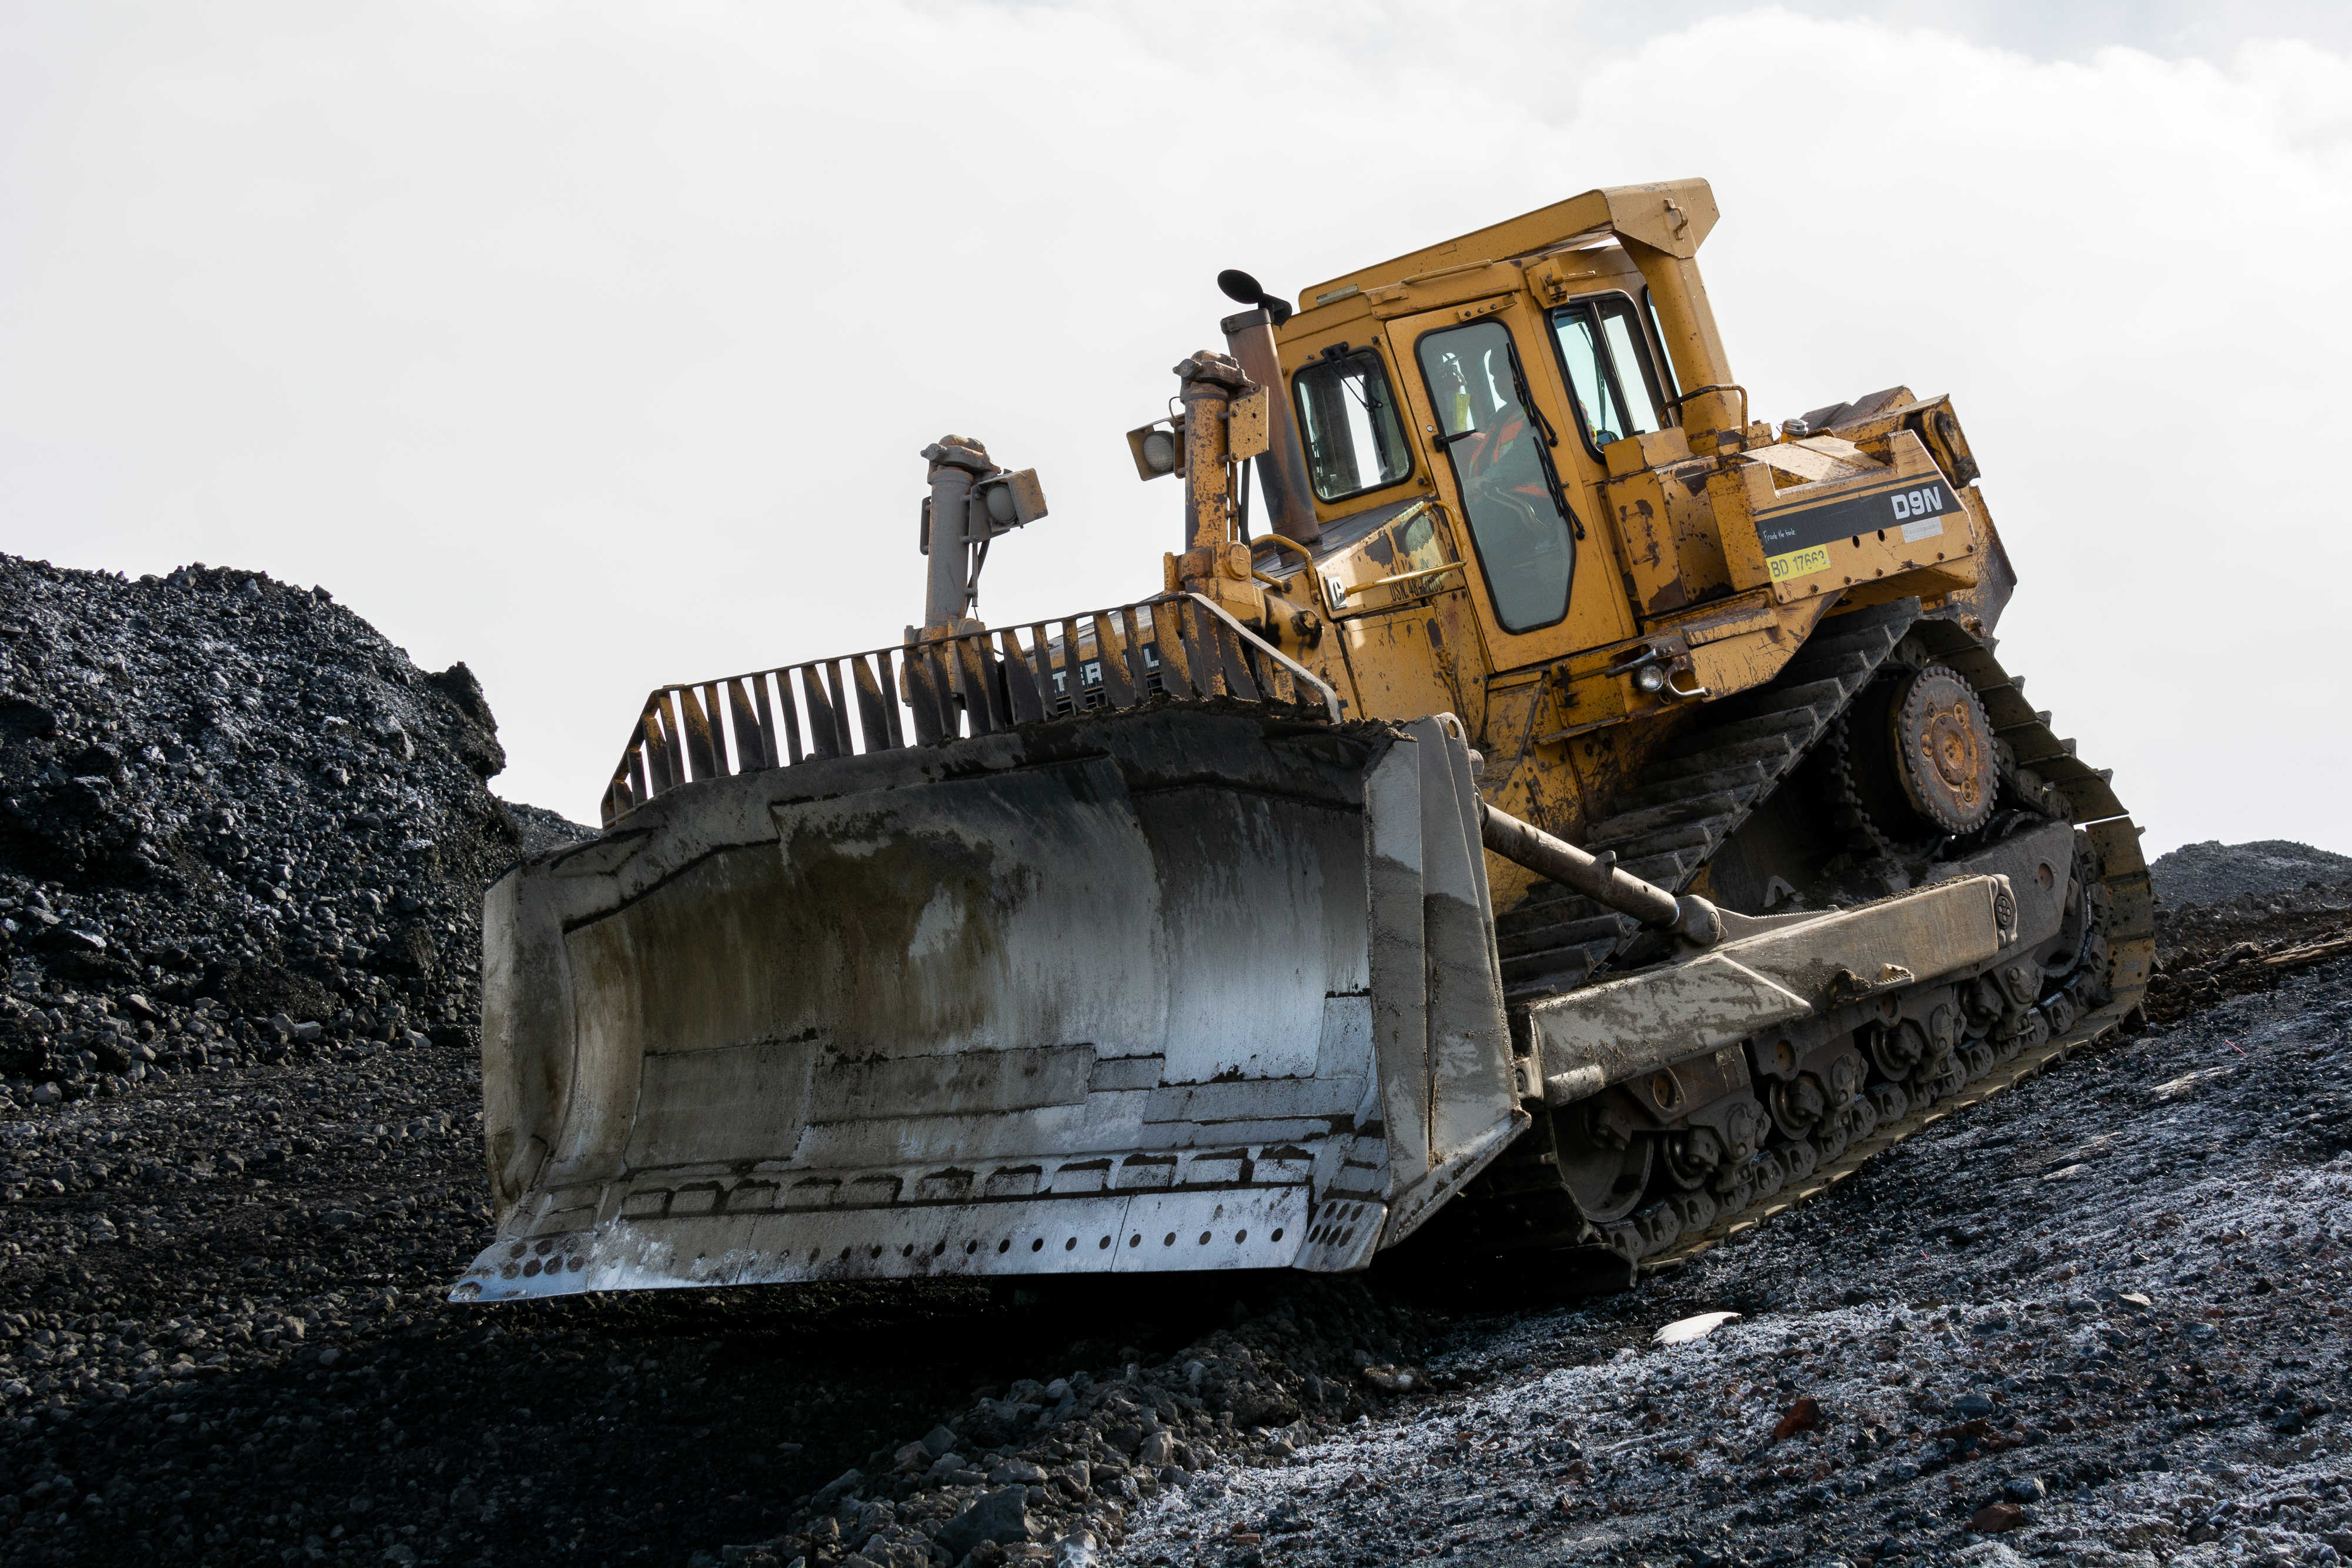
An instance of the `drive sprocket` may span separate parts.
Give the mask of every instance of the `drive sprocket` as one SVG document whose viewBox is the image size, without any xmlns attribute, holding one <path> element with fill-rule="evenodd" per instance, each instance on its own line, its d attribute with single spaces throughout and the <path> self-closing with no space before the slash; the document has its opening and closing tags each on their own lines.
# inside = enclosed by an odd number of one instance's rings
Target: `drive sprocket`
<svg viewBox="0 0 2352 1568">
<path fill-rule="evenodd" d="M 1982 704 L 1966 681 L 1945 664 L 1925 661 L 1880 676 L 1843 716 L 1825 740 L 1829 784 L 1836 819 L 1862 848 L 1892 861 L 1902 861 L 1947 839 L 1974 831 L 1990 822 L 1999 803 L 2001 757 Z"/>
<path fill-rule="evenodd" d="M 1958 674 L 1942 664 L 1930 664 L 1907 675 L 1891 716 L 1897 777 L 1906 801 L 1914 810 L 1951 836 L 1972 831 L 1987 823 L 1995 810 L 1998 783 L 1997 754 L 1989 719 L 1977 695 Z"/>
</svg>

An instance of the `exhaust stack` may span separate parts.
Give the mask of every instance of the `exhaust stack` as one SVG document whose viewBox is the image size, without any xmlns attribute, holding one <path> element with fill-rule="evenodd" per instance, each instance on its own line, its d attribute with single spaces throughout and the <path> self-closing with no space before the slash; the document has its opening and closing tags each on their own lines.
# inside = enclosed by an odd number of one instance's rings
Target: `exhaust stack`
<svg viewBox="0 0 2352 1568">
<path fill-rule="evenodd" d="M 1257 308 L 1225 319 L 1220 323 L 1232 355 L 1253 382 L 1268 389 L 1268 449 L 1257 459 L 1257 471 L 1272 531 L 1309 547 L 1320 541 L 1320 529 L 1308 485 L 1304 450 L 1293 405 L 1285 392 L 1274 331 L 1293 313 L 1288 302 L 1266 293 L 1249 274 L 1230 269 L 1218 275 L 1220 287 L 1228 297 Z"/>
</svg>

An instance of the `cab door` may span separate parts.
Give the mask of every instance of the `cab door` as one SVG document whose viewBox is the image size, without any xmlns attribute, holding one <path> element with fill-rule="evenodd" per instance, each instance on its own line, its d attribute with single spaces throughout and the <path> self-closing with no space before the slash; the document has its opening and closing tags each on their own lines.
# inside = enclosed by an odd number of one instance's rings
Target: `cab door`
<svg viewBox="0 0 2352 1568">
<path fill-rule="evenodd" d="M 1588 465 L 1544 338 L 1545 324 L 1526 297 L 1513 293 L 1392 320 L 1387 328 L 1404 400 L 1431 458 L 1438 496 L 1463 526 L 1477 569 L 1468 574 L 1495 670 L 1522 669 L 1637 634 L 1600 514 Z"/>
</svg>

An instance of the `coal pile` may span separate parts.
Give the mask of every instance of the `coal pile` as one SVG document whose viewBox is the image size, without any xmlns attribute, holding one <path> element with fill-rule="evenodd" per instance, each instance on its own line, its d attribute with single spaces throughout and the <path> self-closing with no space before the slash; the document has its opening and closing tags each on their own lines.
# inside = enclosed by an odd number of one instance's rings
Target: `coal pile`
<svg viewBox="0 0 2352 1568">
<path fill-rule="evenodd" d="M 473 1029 L 480 891 L 521 852 L 527 831 L 484 783 L 505 761 L 481 687 L 463 664 L 431 674 L 320 591 L 294 589 L 255 573 L 194 567 L 136 582 L 0 557 L 0 955 L 11 970 L 7 999 L 0 1005 L 0 1069 L 6 1102 L 25 1104 L 116 1094 L 149 1076 L 210 1065 L 317 1060 L 365 1039 L 399 1045 L 420 1036 L 457 1050 Z"/>
<path fill-rule="evenodd" d="M 2352 858 L 2289 841 L 2262 841 L 2232 845 L 2210 841 L 2183 845 L 2158 857 L 2149 869 L 2159 903 L 2172 909 L 2296 892 L 2314 887 L 2352 887 Z"/>
</svg>

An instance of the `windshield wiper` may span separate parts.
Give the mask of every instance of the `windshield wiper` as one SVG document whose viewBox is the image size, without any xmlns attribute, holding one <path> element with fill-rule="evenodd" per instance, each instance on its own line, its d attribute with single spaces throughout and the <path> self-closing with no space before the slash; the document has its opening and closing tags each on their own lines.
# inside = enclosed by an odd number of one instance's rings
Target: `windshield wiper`
<svg viewBox="0 0 2352 1568">
<path fill-rule="evenodd" d="M 1587 538 L 1584 525 L 1567 499 L 1554 465 L 1547 452 L 1539 452 L 1535 455 L 1549 494 L 1561 516 L 1570 523 L 1574 538 L 1581 540 Z M 1543 433 L 1548 447 L 1557 448 L 1558 440 L 1550 423 L 1535 402 L 1515 350 L 1507 354 L 1516 392 L 1523 411 Z"/>
</svg>

